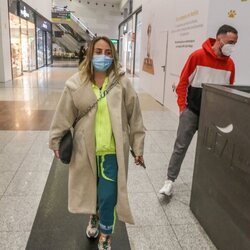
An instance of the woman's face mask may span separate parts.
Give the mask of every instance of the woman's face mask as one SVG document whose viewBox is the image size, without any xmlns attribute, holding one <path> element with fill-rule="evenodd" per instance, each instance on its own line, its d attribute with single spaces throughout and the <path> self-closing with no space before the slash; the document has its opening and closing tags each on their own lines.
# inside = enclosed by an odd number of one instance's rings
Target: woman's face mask
<svg viewBox="0 0 250 250">
<path fill-rule="evenodd" d="M 235 44 L 225 44 L 222 42 L 224 44 L 221 49 L 222 54 L 225 56 L 231 56 L 231 55 L 233 52 L 235 48 Z"/>
<path fill-rule="evenodd" d="M 108 70 L 111 65 L 113 61 L 113 58 L 110 57 L 105 55 L 94 55 L 92 59 L 92 63 L 95 70 L 97 71 L 104 72 Z"/>
</svg>

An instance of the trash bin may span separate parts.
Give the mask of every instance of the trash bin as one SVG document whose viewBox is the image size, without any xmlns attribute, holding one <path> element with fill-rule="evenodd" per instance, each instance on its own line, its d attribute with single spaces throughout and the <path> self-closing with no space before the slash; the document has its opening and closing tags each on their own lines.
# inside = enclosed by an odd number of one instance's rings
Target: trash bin
<svg viewBox="0 0 250 250">
<path fill-rule="evenodd" d="M 192 187 L 191 194 L 190 207 L 192 211 L 217 248 L 223 250 L 250 250 L 250 86 L 234 86 L 204 85 L 203 89 L 202 98 L 201 113 L 199 123 L 198 137 Z"/>
</svg>

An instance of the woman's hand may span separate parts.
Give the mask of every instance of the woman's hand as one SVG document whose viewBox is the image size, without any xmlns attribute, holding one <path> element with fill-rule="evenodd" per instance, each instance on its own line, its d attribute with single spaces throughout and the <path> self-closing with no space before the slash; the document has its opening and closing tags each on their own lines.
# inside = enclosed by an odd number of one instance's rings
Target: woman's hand
<svg viewBox="0 0 250 250">
<path fill-rule="evenodd" d="M 59 150 L 53 150 L 56 158 L 60 159 L 59 152 Z"/>
<path fill-rule="evenodd" d="M 135 156 L 134 160 L 135 158 L 135 163 L 136 165 L 140 165 L 144 167 L 145 168 L 146 168 L 144 162 L 143 156 Z"/>
</svg>

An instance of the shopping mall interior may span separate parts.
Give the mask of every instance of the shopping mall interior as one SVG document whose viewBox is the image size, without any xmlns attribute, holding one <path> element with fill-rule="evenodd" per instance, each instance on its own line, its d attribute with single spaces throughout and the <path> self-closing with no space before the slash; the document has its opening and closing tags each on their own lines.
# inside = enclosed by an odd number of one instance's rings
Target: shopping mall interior
<svg viewBox="0 0 250 250">
<path fill-rule="evenodd" d="M 248 124 L 250 120 L 250 77 L 249 64 L 250 24 L 245 21 L 249 18 L 250 0 L 220 0 L 59 0 L 0 0 L 0 249 L 7 250 L 86 250 L 94 249 L 119 250 L 161 250 L 202 249 L 243 250 L 250 249 L 250 160 L 249 156 L 250 132 Z M 98 246 L 101 238 L 89 239 L 86 235 L 90 212 L 82 213 L 70 213 L 68 207 L 68 189 L 72 165 L 62 163 L 50 148 L 50 133 L 52 121 L 60 99 L 66 88 L 66 81 L 81 70 L 82 61 L 86 62 L 92 42 L 98 36 L 108 37 L 118 56 L 119 67 L 134 89 L 141 109 L 145 133 L 143 157 L 146 168 L 135 164 L 135 158 L 130 153 L 126 177 L 127 183 L 127 197 L 135 224 L 126 223 L 118 214 L 111 238 L 111 249 L 108 245 Z M 183 67 L 194 51 L 200 49 L 208 38 L 215 38 L 219 27 L 225 24 L 233 27 L 238 31 L 235 49 L 231 57 L 235 66 L 235 81 L 233 87 L 220 82 L 211 85 L 209 74 L 201 80 L 201 73 L 204 69 L 197 68 L 187 80 L 201 82 L 199 89 L 203 87 L 201 109 L 195 133 L 188 148 L 177 179 L 173 183 L 173 191 L 169 196 L 159 192 L 167 179 L 168 166 L 176 143 L 177 129 L 183 113 L 178 106 L 179 94 L 177 90 Z M 227 70 L 223 77 L 229 78 Z"/>
</svg>

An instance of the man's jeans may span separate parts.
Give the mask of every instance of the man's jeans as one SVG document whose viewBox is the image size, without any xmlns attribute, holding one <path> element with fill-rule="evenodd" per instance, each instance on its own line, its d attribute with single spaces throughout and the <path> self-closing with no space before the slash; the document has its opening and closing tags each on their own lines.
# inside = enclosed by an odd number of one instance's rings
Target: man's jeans
<svg viewBox="0 0 250 250">
<path fill-rule="evenodd" d="M 177 178 L 180 171 L 181 165 L 185 156 L 187 150 L 195 133 L 198 128 L 199 116 L 194 113 L 187 108 L 181 113 L 179 120 L 179 124 L 177 132 L 177 137 L 174 145 L 174 149 L 169 163 L 167 175 L 168 179 L 172 180 L 173 181 Z"/>
</svg>

